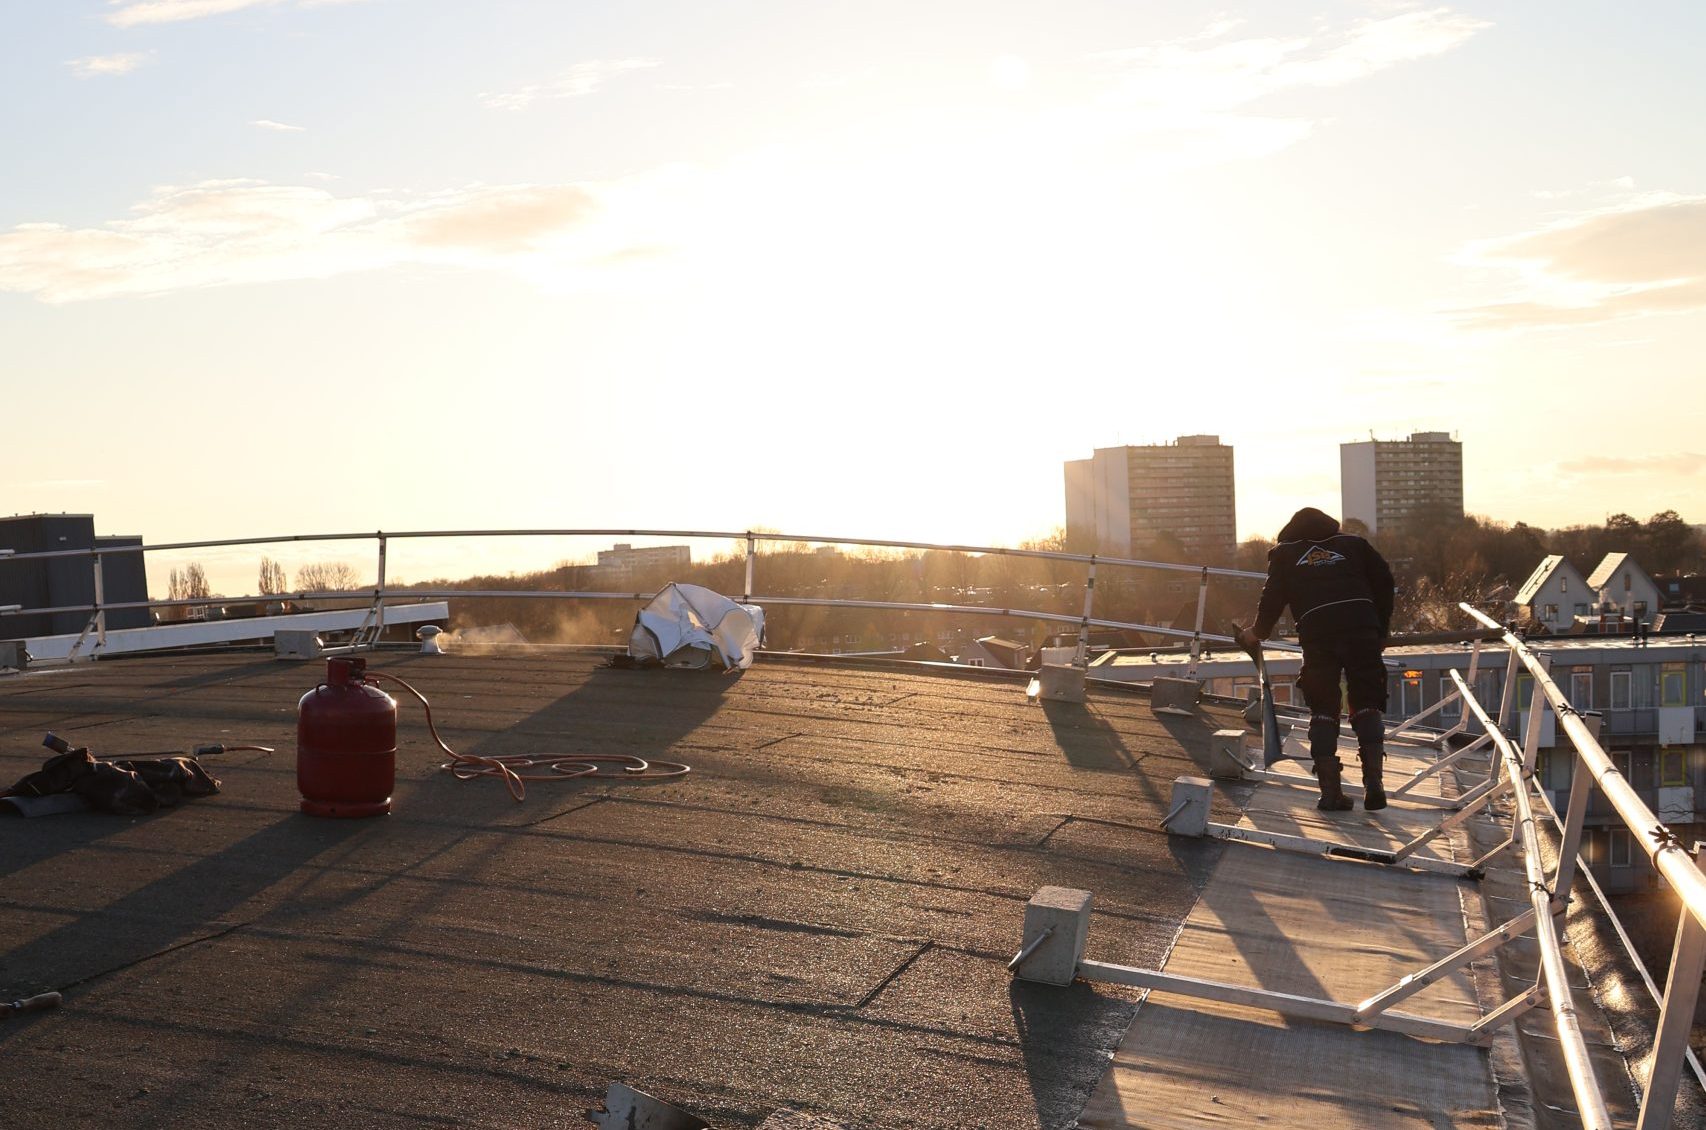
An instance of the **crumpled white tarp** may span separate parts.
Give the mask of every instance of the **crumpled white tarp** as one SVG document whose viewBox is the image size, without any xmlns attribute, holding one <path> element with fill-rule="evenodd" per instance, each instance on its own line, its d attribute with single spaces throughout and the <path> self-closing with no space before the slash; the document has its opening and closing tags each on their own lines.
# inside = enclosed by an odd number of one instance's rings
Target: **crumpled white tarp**
<svg viewBox="0 0 1706 1130">
<path fill-rule="evenodd" d="M 649 604 L 637 614 L 628 653 L 637 659 L 654 658 L 671 667 L 703 668 L 714 660 L 726 669 L 744 669 L 750 666 L 763 636 L 763 609 L 755 605 L 744 605 L 700 585 L 671 583 L 658 593 Z"/>
</svg>

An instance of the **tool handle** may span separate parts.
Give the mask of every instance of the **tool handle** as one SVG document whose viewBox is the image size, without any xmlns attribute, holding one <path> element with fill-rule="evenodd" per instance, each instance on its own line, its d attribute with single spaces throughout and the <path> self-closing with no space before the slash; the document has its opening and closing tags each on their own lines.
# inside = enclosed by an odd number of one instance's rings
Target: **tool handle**
<svg viewBox="0 0 1706 1130">
<path fill-rule="evenodd" d="M 30 997 L 14 1001 L 5 1007 L 11 1011 L 17 1012 L 34 1011 L 58 1007 L 62 1002 L 62 995 L 55 990 Z"/>
</svg>

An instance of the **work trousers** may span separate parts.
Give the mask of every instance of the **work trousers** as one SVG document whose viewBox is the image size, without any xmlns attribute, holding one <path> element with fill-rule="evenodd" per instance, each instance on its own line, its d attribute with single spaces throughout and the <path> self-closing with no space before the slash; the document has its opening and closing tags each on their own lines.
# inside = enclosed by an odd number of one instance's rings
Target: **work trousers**
<svg viewBox="0 0 1706 1130">
<path fill-rule="evenodd" d="M 1381 659 L 1380 636 L 1376 628 L 1346 630 L 1326 637 L 1303 639 L 1303 662 L 1297 683 L 1312 714 L 1338 717 L 1341 710 L 1341 676 L 1344 681 L 1351 714 L 1370 708 L 1384 712 L 1388 698 L 1385 666 Z"/>
</svg>

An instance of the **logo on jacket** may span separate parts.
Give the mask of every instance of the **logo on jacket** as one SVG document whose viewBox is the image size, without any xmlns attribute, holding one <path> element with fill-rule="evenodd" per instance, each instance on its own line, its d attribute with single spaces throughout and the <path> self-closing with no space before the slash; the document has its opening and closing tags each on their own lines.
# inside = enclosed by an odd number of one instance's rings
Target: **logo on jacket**
<svg viewBox="0 0 1706 1130">
<path fill-rule="evenodd" d="M 1347 560 L 1343 555 L 1322 546 L 1313 546 L 1296 562 L 1300 566 L 1319 566 L 1330 565 L 1343 562 Z"/>
</svg>

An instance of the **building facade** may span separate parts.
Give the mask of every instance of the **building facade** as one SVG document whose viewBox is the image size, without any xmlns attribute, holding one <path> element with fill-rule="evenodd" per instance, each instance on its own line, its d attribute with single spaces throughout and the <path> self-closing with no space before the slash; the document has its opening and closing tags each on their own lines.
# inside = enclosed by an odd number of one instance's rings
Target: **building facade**
<svg viewBox="0 0 1706 1130">
<path fill-rule="evenodd" d="M 1146 552 L 1165 536 L 1178 539 L 1192 562 L 1215 563 L 1230 560 L 1236 548 L 1236 511 L 1233 448 L 1212 435 L 1183 436 L 1171 444 L 1095 449 L 1092 458 L 1065 463 L 1067 545 L 1112 556 L 1131 556 Z"/>
<path fill-rule="evenodd" d="M 1371 533 L 1402 533 L 1422 520 L 1460 519 L 1464 512 L 1461 444 L 1444 432 L 1416 432 L 1404 440 L 1351 442 L 1340 445 L 1342 517 L 1361 521 Z"/>
<path fill-rule="evenodd" d="M 686 568 L 691 565 L 691 551 L 689 546 L 664 546 L 635 548 L 630 543 L 616 543 L 611 549 L 598 551 L 594 577 L 600 582 L 618 582 L 637 575 L 657 570 L 669 571 Z"/>
</svg>

